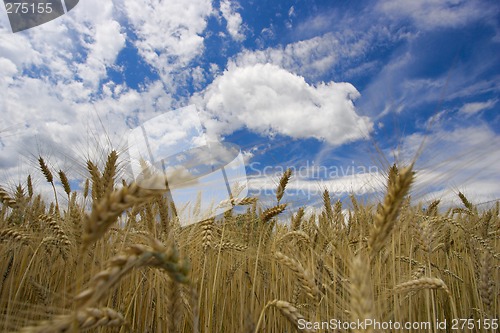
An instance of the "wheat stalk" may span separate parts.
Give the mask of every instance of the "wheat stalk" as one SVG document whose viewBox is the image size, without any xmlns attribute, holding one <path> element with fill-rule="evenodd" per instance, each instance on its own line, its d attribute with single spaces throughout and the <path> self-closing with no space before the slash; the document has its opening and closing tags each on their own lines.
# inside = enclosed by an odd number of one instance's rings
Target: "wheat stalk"
<svg viewBox="0 0 500 333">
<path fill-rule="evenodd" d="M 370 270 L 366 268 L 369 267 L 363 258 L 357 255 L 352 261 L 350 279 L 351 283 L 349 287 L 351 298 L 350 297 L 351 313 L 351 317 L 353 321 L 358 321 L 363 322 L 367 319 L 374 319 L 374 307 L 372 289 L 372 284 L 370 276 Z M 368 326 L 364 332 L 373 332 L 373 328 Z M 359 330 L 354 330 L 355 332 L 359 332 Z"/>
</svg>

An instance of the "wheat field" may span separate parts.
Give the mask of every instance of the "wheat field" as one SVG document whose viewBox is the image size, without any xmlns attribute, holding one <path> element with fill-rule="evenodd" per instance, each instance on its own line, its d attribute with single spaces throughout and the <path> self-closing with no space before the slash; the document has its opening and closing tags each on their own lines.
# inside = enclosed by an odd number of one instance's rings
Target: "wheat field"
<svg viewBox="0 0 500 333">
<path fill-rule="evenodd" d="M 410 192 L 416 175 L 412 165 L 391 167 L 387 177 L 385 198 L 377 205 L 361 204 L 352 195 L 350 202 L 333 201 L 327 190 L 323 194 L 324 205 L 319 213 L 309 216 L 303 206 L 287 221 L 282 217 L 289 207 L 283 199 L 287 184 L 293 174 L 287 170 L 277 186 L 274 206 L 264 205 L 254 197 L 236 201 L 244 210 L 226 212 L 223 217 L 210 219 L 185 227 L 179 226 L 175 209 L 160 190 L 148 190 L 140 184 L 123 182 L 118 175 L 118 154 L 113 150 L 100 168 L 96 162 L 87 161 L 88 178 L 80 190 L 74 191 L 64 171 L 51 169 L 41 156 L 38 161 L 40 172 L 54 190 L 54 202 L 45 202 L 29 176 L 14 189 L 0 188 L 0 331 L 5 332 L 245 332 L 457 332 L 495 332 L 500 310 L 499 296 L 500 286 L 500 203 L 482 211 L 462 193 L 458 194 L 461 205 L 443 210 L 437 200 L 426 207 L 410 199 Z M 405 329 L 370 326 L 349 328 L 335 323 L 366 321 L 384 323 L 430 323 L 430 327 Z M 57 193 L 55 183 L 62 184 L 64 195 Z M 436 325 L 447 320 L 446 330 Z M 452 330 L 454 321 L 461 329 Z"/>
</svg>

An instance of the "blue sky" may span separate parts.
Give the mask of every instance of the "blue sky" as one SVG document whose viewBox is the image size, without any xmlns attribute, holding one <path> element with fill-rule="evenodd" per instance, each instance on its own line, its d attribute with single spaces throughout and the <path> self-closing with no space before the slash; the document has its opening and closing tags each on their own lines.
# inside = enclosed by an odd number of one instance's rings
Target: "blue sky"
<svg viewBox="0 0 500 333">
<path fill-rule="evenodd" d="M 62 169 L 75 179 L 81 179 L 85 172 L 84 160 L 89 157 L 103 160 L 105 150 L 112 146 L 126 152 L 126 137 L 131 129 L 167 111 L 193 104 L 197 106 L 209 134 L 240 146 L 246 159 L 251 192 L 270 193 L 284 168 L 291 167 L 298 172 L 289 186 L 288 200 L 297 206 L 315 203 L 321 190 L 327 187 L 336 198 L 344 198 L 351 192 L 364 196 L 379 196 L 383 188 L 382 173 L 393 160 L 409 163 L 417 155 L 418 180 L 413 195 L 415 199 L 426 201 L 440 198 L 446 202 L 456 202 L 456 192 L 463 191 L 476 203 L 500 198 L 500 61 L 500 4 L 496 1 L 427 0 L 321 1 L 218 1 L 200 0 L 166 1 L 125 0 L 108 1 L 86 0 L 62 17 L 40 26 L 15 34 L 11 31 L 5 11 L 0 10 L 0 182 L 8 187 L 24 181 L 27 173 L 36 174 L 36 156 L 42 153 L 54 170 Z M 40 180 L 40 188 L 48 185 Z"/>
</svg>

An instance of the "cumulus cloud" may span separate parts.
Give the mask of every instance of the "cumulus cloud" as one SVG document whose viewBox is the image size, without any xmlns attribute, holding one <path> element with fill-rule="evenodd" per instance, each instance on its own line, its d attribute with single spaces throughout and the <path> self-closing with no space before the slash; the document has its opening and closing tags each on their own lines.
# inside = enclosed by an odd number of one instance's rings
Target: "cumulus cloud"
<svg viewBox="0 0 500 333">
<path fill-rule="evenodd" d="M 242 23 L 243 21 L 241 15 L 236 11 L 238 6 L 237 2 L 233 1 L 225 0 L 220 1 L 220 10 L 222 15 L 227 23 L 227 29 L 232 38 L 237 41 L 242 41 L 246 38 L 243 32 L 243 27 Z"/>
<path fill-rule="evenodd" d="M 37 65 L 41 63 L 41 54 L 35 50 L 33 50 L 30 39 L 26 35 L 20 34 L 14 34 L 9 32 L 7 27 L 0 29 L 0 57 L 7 59 L 14 63 L 18 69 L 22 70 L 22 68 L 33 64 Z"/>
<path fill-rule="evenodd" d="M 201 94 L 195 97 L 193 101 L 202 105 L 208 114 L 205 125 L 209 135 L 226 135 L 244 127 L 263 135 L 285 135 L 296 139 L 313 138 L 337 145 L 364 138 L 373 128 L 370 119 L 358 115 L 352 101 L 360 96 L 358 92 L 350 83 L 321 83 L 316 86 L 310 85 L 301 77 L 272 64 L 257 64 L 243 67 L 232 65 Z"/>
<path fill-rule="evenodd" d="M 4 58 L 0 58 L 0 87 L 4 89 L 10 84 L 14 82 L 13 77 L 17 72 L 18 71 L 17 67 L 14 62 L 8 59 Z"/>
<path fill-rule="evenodd" d="M 211 1 L 207 0 L 167 1 L 153 0 L 126 0 L 124 6 L 126 15 L 137 38 L 134 42 L 142 58 L 159 72 L 166 83 L 172 83 L 173 79 L 171 73 L 186 66 L 196 57 L 202 54 L 204 39 L 200 34 L 205 30 L 207 23 L 207 17 L 213 13 Z"/>
<path fill-rule="evenodd" d="M 125 45 L 125 37 L 118 22 L 111 20 L 96 26 L 95 31 L 94 40 L 86 46 L 88 49 L 87 61 L 78 65 L 78 74 L 85 82 L 94 82 L 96 85 L 106 74 L 106 69 L 114 63 L 120 51 Z"/>
<path fill-rule="evenodd" d="M 128 128 L 133 127 L 155 116 L 156 112 L 171 109 L 173 98 L 164 88 L 174 85 L 171 73 L 186 67 L 192 59 L 203 51 L 203 39 L 199 34 L 205 29 L 207 16 L 212 12 L 211 2 L 199 0 L 178 2 L 172 1 L 129 1 L 119 5 L 95 0 L 89 0 L 81 3 L 69 13 L 57 19 L 19 34 L 12 34 L 5 16 L 0 18 L 0 90 L 0 114 L 10 116 L 5 118 L 2 128 L 16 125 L 16 129 L 2 136 L 0 144 L 1 160 L 10 160 L 28 147 L 33 150 L 27 154 L 37 154 L 37 147 L 51 147 L 43 151 L 62 151 L 58 146 L 69 146 L 64 151 L 65 157 L 73 159 L 78 152 L 77 144 L 85 140 L 85 136 L 93 136 L 97 142 L 108 142 L 111 137 L 122 138 Z M 141 86 L 140 90 L 132 90 L 125 84 L 115 84 L 107 78 L 108 69 L 116 65 L 116 58 L 126 45 L 127 33 L 133 29 L 139 39 L 134 39 L 140 55 L 162 74 L 163 81 L 150 82 Z M 103 126 L 103 130 L 93 132 L 95 128 Z"/>
</svg>

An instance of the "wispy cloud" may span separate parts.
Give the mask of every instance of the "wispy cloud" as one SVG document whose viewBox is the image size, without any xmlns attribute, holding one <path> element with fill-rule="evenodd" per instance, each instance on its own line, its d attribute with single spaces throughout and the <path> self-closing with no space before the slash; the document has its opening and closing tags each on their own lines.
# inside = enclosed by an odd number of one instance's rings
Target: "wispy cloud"
<svg viewBox="0 0 500 333">
<path fill-rule="evenodd" d="M 398 20 L 410 19 L 419 29 L 428 30 L 445 27 L 461 27 L 474 21 L 486 18 L 491 18 L 499 8 L 497 3 L 490 1 L 436 0 L 423 0 L 419 1 L 405 0 L 382 0 L 375 6 L 379 11 L 392 18 Z"/>
<path fill-rule="evenodd" d="M 338 199 L 352 194 L 358 196 L 378 194 L 382 193 L 384 189 L 385 180 L 383 175 L 378 173 L 363 173 L 365 174 L 347 175 L 329 179 L 306 179 L 295 176 L 294 175 L 287 185 L 286 190 L 287 201 L 296 202 L 307 202 L 308 205 L 315 201 L 321 201 L 323 192 L 327 189 L 333 199 Z M 266 197 L 270 197 L 274 196 L 279 180 L 279 175 L 261 175 L 252 177 L 251 176 L 248 182 L 249 189 L 253 194 L 257 194 Z"/>
<path fill-rule="evenodd" d="M 491 99 L 484 102 L 477 102 L 467 103 L 462 106 L 459 110 L 459 112 L 469 116 L 480 112 L 484 110 L 490 109 L 496 105 L 498 101 L 497 99 Z"/>
<path fill-rule="evenodd" d="M 237 11 L 239 5 L 236 1 L 222 0 L 220 3 L 220 10 L 223 16 L 227 23 L 226 26 L 229 33 L 234 40 L 242 42 L 246 37 L 243 31 L 244 29 L 243 21 L 241 15 Z"/>
<path fill-rule="evenodd" d="M 332 72 L 339 76 L 346 77 L 349 71 L 352 73 L 361 66 L 364 66 L 364 58 L 369 50 L 375 47 L 380 43 L 392 43 L 408 37 L 403 33 L 397 32 L 392 34 L 384 27 L 376 25 L 365 29 L 353 30 L 347 27 L 338 32 L 328 32 L 321 35 L 291 43 L 284 46 L 271 47 L 263 50 L 244 50 L 237 55 L 233 61 L 239 66 L 252 65 L 259 63 L 270 63 L 284 68 L 292 72 L 303 76 L 312 81 L 316 81 L 320 77 Z"/>
<path fill-rule="evenodd" d="M 436 128 L 431 133 L 426 135 L 418 133 L 410 135 L 404 138 L 397 155 L 400 160 L 409 162 L 414 159 L 423 142 L 424 142 L 423 150 L 416 162 L 416 167 L 418 171 L 417 183 L 415 187 L 415 198 L 432 200 L 443 196 L 443 200 L 455 200 L 455 194 L 460 190 L 471 194 L 478 202 L 491 200 L 500 197 L 500 192 L 497 185 L 500 181 L 500 168 L 497 162 L 500 157 L 500 138 L 489 128 L 485 125 L 477 125 L 475 126 L 458 126 L 454 129 Z"/>
</svg>

